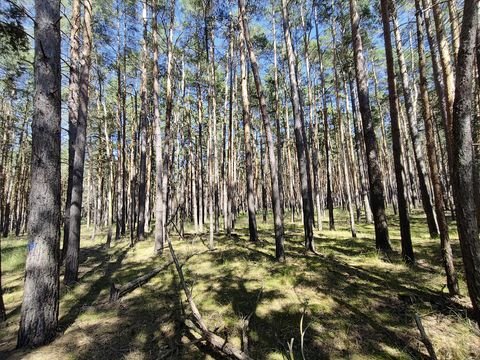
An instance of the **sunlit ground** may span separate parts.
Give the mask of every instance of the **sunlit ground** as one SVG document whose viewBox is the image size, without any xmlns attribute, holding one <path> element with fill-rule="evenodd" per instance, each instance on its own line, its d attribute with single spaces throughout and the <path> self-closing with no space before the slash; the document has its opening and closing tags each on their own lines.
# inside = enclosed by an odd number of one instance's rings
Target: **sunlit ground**
<svg viewBox="0 0 480 360">
<path fill-rule="evenodd" d="M 248 228 L 245 217 L 241 217 L 232 236 L 228 239 L 222 233 L 215 238 L 215 250 L 207 251 L 207 235 L 194 236 L 191 227 L 187 228 L 185 240 L 171 236 L 194 298 L 209 328 L 239 347 L 247 346 L 241 342 L 243 318 L 251 315 L 247 334 L 249 355 L 255 359 L 287 359 L 292 346 L 295 359 L 302 359 L 301 319 L 304 332 L 303 351 L 306 359 L 339 358 L 364 359 L 397 359 L 426 358 L 427 354 L 412 315 L 418 313 L 440 359 L 473 359 L 480 354 L 480 331 L 470 319 L 467 310 L 470 306 L 462 273 L 458 240 L 452 231 L 454 252 L 461 282 L 462 298 L 448 299 L 441 261 L 438 239 L 430 240 L 424 218 L 416 212 L 412 219 L 412 232 L 418 264 L 411 268 L 403 265 L 397 253 L 388 262 L 378 258 L 375 251 L 372 225 L 357 224 L 358 237 L 352 240 L 345 215 L 337 211 L 336 230 L 315 232 L 317 249 L 321 256 L 303 252 L 303 229 L 300 222 L 290 223 L 290 216 L 286 216 L 286 243 L 287 263 L 281 264 L 274 263 L 274 242 L 271 216 L 264 225 L 260 214 L 257 218 L 261 243 L 253 244 L 248 241 Z M 111 282 L 121 285 L 169 261 L 168 252 L 162 257 L 153 257 L 153 240 L 149 238 L 130 249 L 128 238 L 113 243 L 111 249 L 104 249 L 105 232 L 101 232 L 91 241 L 91 229 L 83 228 L 80 275 L 80 282 L 72 288 L 62 286 L 58 337 L 51 345 L 25 352 L 14 351 L 20 311 L 26 238 L 8 238 L 2 240 L 3 287 L 8 319 L 6 324 L 0 324 L 0 358 L 31 359 L 222 359 L 188 332 L 183 321 L 190 314 L 173 265 L 114 304 L 108 303 Z M 398 220 L 390 216 L 390 232 L 394 249 L 400 251 Z"/>
</svg>

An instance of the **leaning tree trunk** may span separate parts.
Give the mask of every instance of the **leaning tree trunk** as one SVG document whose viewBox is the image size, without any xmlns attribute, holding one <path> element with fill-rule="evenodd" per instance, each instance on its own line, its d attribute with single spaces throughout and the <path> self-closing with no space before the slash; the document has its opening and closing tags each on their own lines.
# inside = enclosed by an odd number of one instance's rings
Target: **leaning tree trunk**
<svg viewBox="0 0 480 360">
<path fill-rule="evenodd" d="M 367 160 L 370 188 L 370 201 L 374 218 L 375 228 L 376 246 L 377 250 L 384 252 L 391 251 L 385 207 L 384 189 L 382 180 L 383 176 L 381 170 L 378 157 L 378 148 L 370 106 L 367 79 L 365 69 L 365 60 L 363 54 L 363 48 L 362 41 L 359 29 L 359 17 L 356 0 L 350 0 L 350 12 L 355 66 L 357 82 L 358 95 L 367 155 Z"/>
<path fill-rule="evenodd" d="M 77 281 L 80 243 L 82 201 L 83 189 L 84 167 L 86 147 L 86 139 L 89 97 L 89 84 L 91 60 L 92 38 L 92 5 L 90 0 L 84 1 L 84 17 L 83 44 L 79 86 L 80 86 L 77 131 L 75 142 L 75 152 L 73 166 L 72 189 L 70 212 L 70 224 L 67 250 L 65 260 L 65 270 L 64 283 L 71 284 Z"/>
<path fill-rule="evenodd" d="M 315 251 L 314 244 L 313 233 L 314 215 L 310 166 L 307 141 L 303 116 L 303 111 L 301 106 L 301 102 L 296 65 L 296 56 L 294 52 L 292 41 L 292 37 L 290 29 L 287 0 L 282 0 L 282 14 L 284 34 L 288 62 L 292 104 L 294 117 L 294 129 L 301 189 L 303 209 L 303 214 L 305 241 L 305 247 L 310 250 Z"/>
<path fill-rule="evenodd" d="M 402 250 L 402 257 L 407 264 L 414 264 L 414 256 L 411 238 L 410 227 L 410 221 L 408 211 L 408 207 L 405 194 L 405 187 L 403 175 L 402 152 L 402 144 L 399 124 L 398 111 L 398 100 L 395 77 L 393 54 L 390 25 L 390 12 L 388 0 L 381 0 L 381 10 L 387 67 L 388 85 L 390 112 L 390 116 L 392 131 L 393 152 L 397 190 L 398 210 L 399 212 Z"/>
<path fill-rule="evenodd" d="M 268 156 L 270 168 L 271 182 L 272 189 L 271 193 L 274 219 L 276 254 L 277 261 L 285 261 L 284 244 L 284 235 L 283 218 L 280 195 L 279 174 L 277 171 L 277 157 L 275 153 L 275 147 L 272 134 L 270 117 L 267 109 L 266 98 L 263 88 L 260 75 L 259 67 L 250 38 L 249 30 L 245 12 L 245 0 L 239 0 L 240 20 L 240 28 L 243 33 L 249 55 L 252 70 L 254 77 L 257 94 L 259 98 L 260 107 L 268 148 Z"/>
<path fill-rule="evenodd" d="M 29 240 L 25 271 L 24 290 L 17 347 L 36 347 L 52 341 L 56 335 L 58 321 L 59 301 L 59 257 L 61 198 L 60 150 L 61 146 L 61 81 L 60 42 L 60 0 L 36 0 L 35 5 L 35 108 L 32 126 L 31 184 L 29 201 L 28 236 Z"/>
<path fill-rule="evenodd" d="M 433 190 L 434 194 L 434 203 L 439 227 L 442 257 L 447 279 L 447 285 L 450 295 L 459 295 L 459 290 L 458 282 L 453 262 L 453 256 L 449 236 L 449 229 L 445 214 L 444 204 L 443 200 L 444 196 L 437 159 L 435 143 L 434 125 L 434 121 L 428 93 L 426 67 L 426 59 L 424 51 L 424 24 L 420 0 L 415 0 L 417 28 L 417 47 L 419 62 L 419 76 L 420 94 L 422 105 L 422 114 L 424 119 L 427 151 Z"/>
<path fill-rule="evenodd" d="M 468 290 L 477 322 L 480 324 L 480 242 L 477 224 L 475 201 L 473 195 L 473 162 L 472 123 L 474 72 L 475 46 L 478 16 L 478 0 L 465 0 L 464 7 L 464 12 L 456 70 L 456 87 L 453 114 L 454 162 L 453 173 L 454 195 L 457 212 L 457 226 L 462 253 Z"/>
<path fill-rule="evenodd" d="M 418 130 L 416 110 L 412 94 L 405 61 L 404 57 L 400 31 L 395 8 L 392 8 L 391 14 L 393 22 L 393 27 L 397 53 L 397 58 L 400 70 L 401 83 L 402 83 L 407 119 L 413 144 L 413 151 L 418 178 L 423 208 L 425 212 L 430 235 L 432 237 L 438 237 L 438 229 L 437 220 L 433 210 L 431 198 L 428 188 L 428 175 L 425 162 L 423 146 Z"/>
</svg>

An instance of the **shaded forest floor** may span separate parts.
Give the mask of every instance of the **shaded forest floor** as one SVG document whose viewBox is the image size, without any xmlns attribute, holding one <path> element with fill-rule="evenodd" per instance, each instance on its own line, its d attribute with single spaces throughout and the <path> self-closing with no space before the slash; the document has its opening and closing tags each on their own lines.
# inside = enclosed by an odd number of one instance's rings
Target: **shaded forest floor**
<svg viewBox="0 0 480 360">
<path fill-rule="evenodd" d="M 242 319 L 251 314 L 247 336 L 249 354 L 256 359 L 286 359 L 290 340 L 296 359 L 301 359 L 300 323 L 303 316 L 305 358 L 395 359 L 426 358 L 427 354 L 412 315 L 418 312 L 440 359 L 472 359 L 480 354 L 480 331 L 468 316 L 469 301 L 466 296 L 453 299 L 447 297 L 438 241 L 429 239 L 424 217 L 416 212 L 412 217 L 412 232 L 418 264 L 411 268 L 402 264 L 398 253 L 389 261 L 380 260 L 375 253 L 372 225 L 358 224 L 358 238 L 351 239 L 345 214 L 337 212 L 337 231 L 315 232 L 317 249 L 321 256 L 305 253 L 303 249 L 303 229 L 300 222 L 292 223 L 286 218 L 286 244 L 287 262 L 281 265 L 274 262 L 274 245 L 271 219 L 265 224 L 257 217 L 261 242 L 255 245 L 248 241 L 248 226 L 244 217 L 240 218 L 235 232 L 230 238 L 220 235 L 215 238 L 215 250 L 208 251 L 205 238 L 195 237 L 187 228 L 186 241 L 172 235 L 174 245 L 196 302 L 210 329 L 240 347 L 242 335 Z M 61 287 L 60 322 L 58 338 L 51 344 L 32 351 L 14 351 L 20 311 L 26 243 L 25 238 L 8 238 L 2 240 L 3 285 L 8 321 L 0 326 L 0 359 L 222 359 L 193 338 L 183 322 L 189 311 L 173 265 L 112 305 L 108 301 L 111 283 L 123 284 L 167 262 L 170 257 L 168 253 L 162 258 L 152 257 L 154 241 L 150 238 L 129 248 L 127 239 L 113 243 L 110 249 L 104 249 L 105 233 L 99 233 L 93 240 L 89 230 L 85 228 L 82 240 L 80 282 L 72 288 Z M 396 250 L 400 250 L 398 220 L 390 216 L 391 241 Z M 462 271 L 458 241 L 452 232 L 457 270 Z M 465 282 L 460 272 L 462 294 L 466 294 Z"/>
</svg>

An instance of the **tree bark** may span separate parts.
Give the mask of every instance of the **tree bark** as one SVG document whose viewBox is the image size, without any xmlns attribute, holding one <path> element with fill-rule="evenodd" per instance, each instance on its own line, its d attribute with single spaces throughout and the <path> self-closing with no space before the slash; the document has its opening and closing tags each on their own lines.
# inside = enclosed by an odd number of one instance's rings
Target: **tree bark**
<svg viewBox="0 0 480 360">
<path fill-rule="evenodd" d="M 300 179 L 303 209 L 303 215 L 305 242 L 305 246 L 307 250 L 315 251 L 313 235 L 314 214 L 310 170 L 310 162 L 303 114 L 303 110 L 301 106 L 301 96 L 299 88 L 296 64 L 296 56 L 294 52 L 290 27 L 287 0 L 282 0 L 282 14 L 285 43 L 288 61 L 292 107 L 293 106 L 295 138 Z"/>
<path fill-rule="evenodd" d="M 154 61 L 153 68 L 154 100 L 155 134 L 155 163 L 156 167 L 155 186 L 156 191 L 155 204 L 155 232 L 154 253 L 162 254 L 164 247 L 164 218 L 163 197 L 164 197 L 162 184 L 163 176 L 163 160 L 161 131 L 159 101 L 160 103 L 160 88 L 158 62 L 159 53 L 158 50 L 158 27 L 157 23 L 158 9 L 158 0 L 153 0 L 153 21 L 152 25 L 153 37 L 153 55 Z"/>
<path fill-rule="evenodd" d="M 248 88 L 247 67 L 245 43 L 243 32 L 240 30 L 240 42 L 239 46 L 240 50 L 241 78 L 242 102 L 242 113 L 244 132 L 245 154 L 247 189 L 247 198 L 250 242 L 258 242 L 258 238 L 255 209 L 255 197 L 254 180 L 252 158 L 251 136 L 250 133 L 251 129 L 250 118 L 250 105 L 248 95 Z"/>
<path fill-rule="evenodd" d="M 267 109 L 266 98 L 261 80 L 259 67 L 250 37 L 247 19 L 246 20 L 245 0 L 239 0 L 240 22 L 241 31 L 243 32 L 248 51 L 258 97 L 259 97 L 260 109 L 264 126 L 268 150 L 268 156 L 270 168 L 271 186 L 271 193 L 274 221 L 276 252 L 276 261 L 285 261 L 284 244 L 284 238 L 283 215 L 281 205 L 279 175 L 277 164 L 277 157 L 275 153 L 275 146 L 272 133 L 270 116 Z"/>
<path fill-rule="evenodd" d="M 56 335 L 59 305 L 59 256 L 61 201 L 60 149 L 61 145 L 61 115 L 60 6 L 60 0 L 36 0 L 35 5 L 35 108 L 32 127 L 31 183 L 29 201 L 28 235 L 29 240 L 25 271 L 24 290 L 19 331 L 18 332 L 17 347 L 35 347 L 51 342 Z"/>
<path fill-rule="evenodd" d="M 367 79 L 365 69 L 365 60 L 363 54 L 363 48 L 362 41 L 359 29 L 359 17 L 356 0 L 350 0 L 350 12 L 354 53 L 354 58 L 357 81 L 358 94 L 360 109 L 363 125 L 363 129 L 367 154 L 367 162 L 370 186 L 370 200 L 375 226 L 376 249 L 382 252 L 387 252 L 391 250 L 388 229 L 387 220 L 385 212 L 385 203 L 383 183 L 382 179 L 383 177 L 378 158 L 378 148 L 370 107 Z"/>
<path fill-rule="evenodd" d="M 393 7 L 390 14 L 393 22 L 393 29 L 397 53 L 397 58 L 399 66 L 405 104 L 407 119 L 413 144 L 413 150 L 419 183 L 422 203 L 426 216 L 430 235 L 433 239 L 438 236 L 438 229 L 437 220 L 433 210 L 431 198 L 428 189 L 428 175 L 425 162 L 424 155 L 423 145 L 418 131 L 416 110 L 410 84 L 408 77 L 407 69 L 404 57 L 400 31 L 395 7 Z"/>
<path fill-rule="evenodd" d="M 68 241 L 70 221 L 70 212 L 73 171 L 74 149 L 78 116 L 79 79 L 79 48 L 81 15 L 80 10 L 80 0 L 72 0 L 72 6 L 70 44 L 70 71 L 69 88 L 68 111 L 69 138 L 68 153 L 68 174 L 64 218 L 62 258 L 66 255 L 66 251 L 68 246 Z"/>
<path fill-rule="evenodd" d="M 419 62 L 419 76 L 420 94 L 422 106 L 422 113 L 425 125 L 426 144 L 432 184 L 434 195 L 434 203 L 439 227 L 442 257 L 447 279 L 447 285 L 450 295 L 459 295 L 459 290 L 458 282 L 453 262 L 453 256 L 449 236 L 449 229 L 445 214 L 444 204 L 443 200 L 444 196 L 437 159 L 435 143 L 434 122 L 427 86 L 426 61 L 424 50 L 424 24 L 420 0 L 415 0 L 417 28 L 417 47 Z"/>
<path fill-rule="evenodd" d="M 449 47 L 446 37 L 445 32 L 440 5 L 438 1 L 436 0 L 430 5 L 430 0 L 423 0 L 425 9 L 432 7 L 436 31 L 437 41 L 439 50 L 443 76 L 443 80 L 445 89 L 446 111 L 447 115 L 447 122 L 444 124 L 446 133 L 447 145 L 447 151 L 449 158 L 450 169 L 452 169 L 453 153 L 452 154 L 453 140 L 452 130 L 453 114 L 453 105 L 455 94 L 455 80 L 453 72 Z"/>
<path fill-rule="evenodd" d="M 147 168 L 146 159 L 148 108 L 147 89 L 147 64 L 149 56 L 147 45 L 148 38 L 147 27 L 147 1 L 143 1 L 143 11 L 142 15 L 143 23 L 143 36 L 142 47 L 141 70 L 141 80 L 140 95 L 141 107 L 140 111 L 139 138 L 140 160 L 138 179 L 138 219 L 136 236 L 138 241 L 143 240 L 145 235 L 145 214 L 146 192 L 146 176 Z"/>
<path fill-rule="evenodd" d="M 454 195 L 457 212 L 457 226 L 462 253 L 468 290 L 477 322 L 480 324 L 480 242 L 477 224 L 476 209 L 473 195 L 473 150 L 471 124 L 472 120 L 473 98 L 475 46 L 478 16 L 478 0 L 465 0 L 464 7 L 464 12 L 456 70 L 456 90 L 453 110 L 454 164 L 453 171 Z"/>
<path fill-rule="evenodd" d="M 408 207 L 405 194 L 405 188 L 403 176 L 402 151 L 401 139 L 398 115 L 398 99 L 395 78 L 393 53 L 391 37 L 390 20 L 391 9 L 389 7 L 389 0 L 381 0 L 381 13 L 382 17 L 386 59 L 387 66 L 388 86 L 390 110 L 390 116 L 392 131 L 393 154 L 394 160 L 397 191 L 398 209 L 399 213 L 402 251 L 402 258 L 408 264 L 414 264 L 414 256 L 411 238 L 410 227 L 410 221 L 408 211 Z"/>
<path fill-rule="evenodd" d="M 345 139 L 343 120 L 340 104 L 340 97 L 339 90 L 340 86 L 337 66 L 338 58 L 337 60 L 336 41 L 336 36 L 335 21 L 333 18 L 331 27 L 333 46 L 333 57 L 334 77 L 334 81 L 336 105 L 337 117 L 340 139 L 339 145 L 341 161 L 343 166 L 344 177 L 343 177 L 345 184 L 345 190 L 347 198 L 347 204 L 349 215 L 350 228 L 352 237 L 356 237 L 355 221 L 352 203 L 351 194 L 350 177 L 348 173 L 347 155 L 345 145 L 344 143 Z"/>
<path fill-rule="evenodd" d="M 86 139 L 88 112 L 91 57 L 92 41 L 92 5 L 90 0 L 84 1 L 84 18 L 83 41 L 82 55 L 79 84 L 80 88 L 79 99 L 79 107 L 77 128 L 77 132 L 75 142 L 75 152 L 73 166 L 72 189 L 70 212 L 70 224 L 67 251 L 65 261 L 65 270 L 64 283 L 71 284 L 77 281 L 78 273 L 78 263 L 80 244 L 81 222 L 81 216 L 83 189 L 84 167 L 86 147 Z"/>
</svg>

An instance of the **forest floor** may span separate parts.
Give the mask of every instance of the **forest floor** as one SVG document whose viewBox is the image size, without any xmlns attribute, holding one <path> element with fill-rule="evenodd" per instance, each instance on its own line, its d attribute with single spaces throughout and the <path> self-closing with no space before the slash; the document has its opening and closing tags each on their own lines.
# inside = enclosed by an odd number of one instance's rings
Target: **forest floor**
<svg viewBox="0 0 480 360">
<path fill-rule="evenodd" d="M 417 261 L 416 266 L 408 267 L 401 262 L 399 254 L 394 254 L 390 261 L 379 259 L 375 251 L 372 225 L 357 224 L 358 238 L 351 238 L 345 214 L 338 212 L 336 222 L 337 231 L 314 232 L 319 256 L 303 252 L 303 228 L 300 222 L 291 223 L 286 217 L 286 264 L 275 263 L 272 221 L 263 224 L 261 215 L 257 217 L 261 242 L 255 244 L 248 242 L 248 228 L 245 217 L 240 218 L 236 230 L 229 239 L 222 235 L 215 237 L 215 249 L 210 251 L 206 246 L 206 236 L 196 237 L 188 231 L 184 240 L 172 235 L 173 242 L 187 281 L 192 288 L 193 297 L 209 328 L 239 347 L 242 339 L 242 319 L 251 315 L 246 335 L 250 357 L 256 359 L 288 359 L 290 342 L 295 359 L 301 359 L 301 325 L 304 331 L 303 347 L 305 359 L 393 359 L 428 358 L 414 320 L 414 313 L 419 315 L 440 359 L 474 359 L 480 354 L 480 332 L 469 316 L 470 303 L 466 295 L 452 299 L 448 297 L 440 259 L 439 240 L 429 238 L 424 217 L 418 212 L 412 216 L 412 232 Z M 92 240 L 90 230 L 83 228 L 79 283 L 69 289 L 62 285 L 58 337 L 52 344 L 37 349 L 25 351 L 14 350 L 19 319 L 26 245 L 25 237 L 2 239 L 3 287 L 8 319 L 6 323 L 0 325 L 0 359 L 222 359 L 192 336 L 182 321 L 190 314 L 174 266 L 170 266 L 147 283 L 114 303 L 108 303 L 111 283 L 123 284 L 169 261 L 171 256 L 153 257 L 153 241 L 150 237 L 131 248 L 127 239 L 112 243 L 111 249 L 104 249 L 106 234 L 100 233 Z M 463 278 L 459 246 L 456 234 L 452 232 L 454 252 L 463 295 L 467 293 Z M 390 216 L 390 232 L 394 249 L 400 250 L 398 219 Z"/>
</svg>

